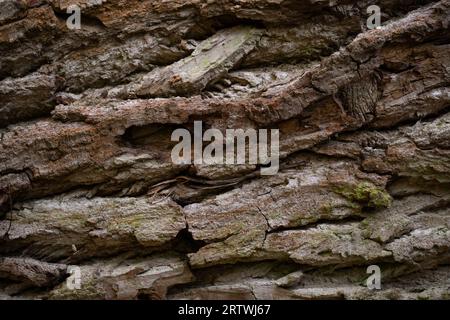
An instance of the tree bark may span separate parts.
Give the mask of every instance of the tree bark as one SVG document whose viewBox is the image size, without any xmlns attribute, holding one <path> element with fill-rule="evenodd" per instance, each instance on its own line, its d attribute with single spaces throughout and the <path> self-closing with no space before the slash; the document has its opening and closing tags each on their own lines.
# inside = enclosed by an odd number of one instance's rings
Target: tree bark
<svg viewBox="0 0 450 320">
<path fill-rule="evenodd" d="M 450 299 L 450 1 L 347 1 L 343 0 L 173 1 L 0 0 L 0 299 L 294 299 Z M 175 164 L 171 158 L 171 133 L 178 128 L 192 129 L 195 120 L 203 121 L 203 128 L 230 129 L 280 129 L 280 172 L 272 176 L 260 175 L 260 165 Z M 370 30 L 366 27 L 367 7 L 374 4 L 381 8 L 383 26 Z M 367 267 L 379 265 L 382 285 L 379 291 L 366 287 Z M 70 4 L 81 7 L 81 29 L 69 29 L 66 23 Z M 81 272 L 80 288 L 71 289 L 68 280 L 72 266 Z"/>
</svg>

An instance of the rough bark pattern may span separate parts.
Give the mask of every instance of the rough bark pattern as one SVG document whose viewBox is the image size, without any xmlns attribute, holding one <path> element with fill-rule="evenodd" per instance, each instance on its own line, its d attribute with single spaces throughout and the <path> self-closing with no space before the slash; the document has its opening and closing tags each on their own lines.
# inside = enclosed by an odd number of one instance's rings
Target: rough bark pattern
<svg viewBox="0 0 450 320">
<path fill-rule="evenodd" d="M 176 0 L 170 1 L 0 0 L 0 298 L 16 299 L 450 299 L 450 32 L 450 1 L 385 1 L 257 0 L 227 1 Z M 280 128 L 281 168 L 276 176 L 260 176 L 258 165 L 226 166 L 176 165 L 171 162 L 171 132 L 178 127 L 192 129 L 194 120 L 202 120 L 207 128 Z M 367 265 L 378 264 L 382 271 L 382 290 L 369 290 L 365 285 Z M 373 30 L 366 29 L 367 6 L 378 3 L 383 13 L 383 26 Z M 82 7 L 82 29 L 68 30 L 66 9 L 73 3 Z M 69 265 L 81 268 L 81 288 L 72 290 L 68 285 Z"/>
</svg>

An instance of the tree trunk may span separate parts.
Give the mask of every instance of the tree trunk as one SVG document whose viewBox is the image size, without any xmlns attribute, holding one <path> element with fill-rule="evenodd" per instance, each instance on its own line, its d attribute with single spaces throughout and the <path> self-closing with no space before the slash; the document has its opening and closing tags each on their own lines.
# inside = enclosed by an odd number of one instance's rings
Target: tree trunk
<svg viewBox="0 0 450 320">
<path fill-rule="evenodd" d="M 314 299 L 333 298 L 356 299 L 450 299 L 450 1 L 374 1 L 270 0 L 247 1 L 213 0 L 166 1 L 0 0 L 0 298 L 9 299 Z M 275 129 L 279 130 L 279 172 L 274 175 L 261 175 L 261 163 L 234 165 L 178 164 L 172 160 L 172 133 L 181 127 L 193 132 L 195 121 L 202 121 L 203 129 Z M 369 5 L 380 6 L 382 26 L 368 29 Z M 381 288 L 373 290 L 366 281 L 374 264 L 381 271 Z M 71 4 L 81 9 L 81 28 L 71 28 L 72 10 Z"/>
</svg>

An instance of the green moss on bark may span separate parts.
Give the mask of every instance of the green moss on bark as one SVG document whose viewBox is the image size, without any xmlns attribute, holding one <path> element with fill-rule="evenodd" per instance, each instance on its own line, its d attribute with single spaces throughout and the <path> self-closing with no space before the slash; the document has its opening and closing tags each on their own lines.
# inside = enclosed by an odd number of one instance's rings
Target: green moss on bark
<svg viewBox="0 0 450 320">
<path fill-rule="evenodd" d="M 341 186 L 334 189 L 334 192 L 343 196 L 349 200 L 363 205 L 367 207 L 376 209 L 381 208 L 386 208 L 391 205 L 392 199 L 388 192 L 386 190 L 367 182 L 362 182 L 355 186 Z"/>
</svg>

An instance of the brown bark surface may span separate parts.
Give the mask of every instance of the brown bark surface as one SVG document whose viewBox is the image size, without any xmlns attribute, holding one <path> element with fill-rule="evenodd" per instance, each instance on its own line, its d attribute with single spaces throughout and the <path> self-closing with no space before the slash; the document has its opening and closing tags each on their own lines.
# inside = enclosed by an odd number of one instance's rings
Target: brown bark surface
<svg viewBox="0 0 450 320">
<path fill-rule="evenodd" d="M 450 1 L 241 0 L 103 1 L 73 0 L 0 0 L 0 299 L 370 299 L 450 299 Z M 275 128 L 280 130 L 280 173 L 261 177 L 259 165 L 177 165 L 171 161 L 171 133 L 178 128 L 192 129 L 195 120 L 202 120 L 205 128 L 230 129 L 258 129 Z M 365 285 L 369 265 L 379 265 L 382 275 L 382 290 L 371 290 Z M 380 5 L 383 25 L 371 31 L 366 27 L 368 5 Z M 81 7 L 81 29 L 68 29 L 66 8 L 75 4 Z M 69 268 L 75 266 L 81 271 L 81 288 L 74 290 L 68 286 Z"/>
</svg>

